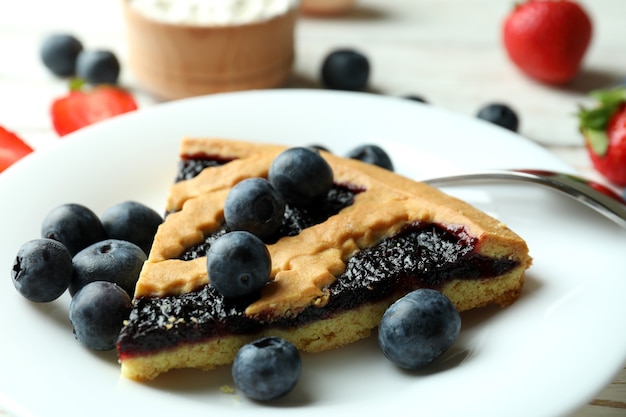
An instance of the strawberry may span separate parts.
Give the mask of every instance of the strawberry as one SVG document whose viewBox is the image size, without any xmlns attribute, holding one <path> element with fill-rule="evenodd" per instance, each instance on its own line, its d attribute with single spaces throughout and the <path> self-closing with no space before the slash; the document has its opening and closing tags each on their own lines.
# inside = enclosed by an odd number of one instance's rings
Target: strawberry
<svg viewBox="0 0 626 417">
<path fill-rule="evenodd" d="M 591 109 L 581 108 L 578 113 L 580 130 L 585 138 L 585 145 L 595 168 L 612 183 L 621 187 L 626 187 L 626 87 L 609 90 L 601 90 L 590 93 L 598 102 L 597 106 Z"/>
<path fill-rule="evenodd" d="M 33 149 L 14 133 L 0 126 L 0 172 L 3 171 L 15 162 L 33 151 Z"/>
<path fill-rule="evenodd" d="M 69 94 L 54 101 L 51 107 L 52 124 L 56 132 L 61 136 L 68 134 L 83 127 L 108 118 L 137 109 L 138 107 L 133 96 L 127 91 L 117 87 L 106 85 L 102 85 L 87 89 L 73 87 Z"/>
<path fill-rule="evenodd" d="M 577 74 L 592 37 L 592 22 L 586 11 L 577 3 L 573 0 L 526 0 L 516 5 L 514 9 L 505 19 L 502 30 L 503 42 L 507 53 L 512 62 L 524 73 L 531 78 L 543 83 L 557 85 L 565 84 L 572 80 Z"/>
</svg>

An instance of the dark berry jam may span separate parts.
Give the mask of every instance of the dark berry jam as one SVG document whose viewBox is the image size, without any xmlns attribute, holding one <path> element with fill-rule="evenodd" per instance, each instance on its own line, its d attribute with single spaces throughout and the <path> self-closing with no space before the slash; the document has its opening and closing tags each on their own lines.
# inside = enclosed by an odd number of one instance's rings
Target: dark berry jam
<svg viewBox="0 0 626 417">
<path fill-rule="evenodd" d="M 175 178 L 175 182 L 191 179 L 198 175 L 204 168 L 223 165 L 231 160 L 215 157 L 188 156 L 179 161 L 177 176 Z"/>
<path fill-rule="evenodd" d="M 418 287 L 439 288 L 446 282 L 453 279 L 477 279 L 497 276 L 515 267 L 517 262 L 505 259 L 489 259 L 474 253 L 474 240 L 468 237 L 463 228 L 452 229 L 433 224 L 416 224 L 407 227 L 400 233 L 383 241 L 374 247 L 362 250 L 350 259 L 345 270 L 329 288 L 330 294 L 329 302 L 323 307 L 310 306 L 296 316 L 266 324 L 246 317 L 244 311 L 258 296 L 243 300 L 225 299 L 209 284 L 198 291 L 182 295 L 159 298 L 141 298 L 136 301 L 128 324 L 121 332 L 118 348 L 122 356 L 165 349 L 184 343 L 205 340 L 230 334 L 243 334 L 256 332 L 264 326 L 289 327 L 330 316 L 335 312 L 353 308 L 365 303 L 379 301 L 393 294 L 404 293 Z"/>
<path fill-rule="evenodd" d="M 402 231 L 370 248 L 360 251 L 348 261 L 346 269 L 328 289 L 330 295 L 328 303 L 322 307 L 310 306 L 294 317 L 265 323 L 261 320 L 248 318 L 244 313 L 247 306 L 257 299 L 258 295 L 245 299 L 226 299 L 209 285 L 194 292 L 176 296 L 137 299 L 127 325 L 122 330 L 118 344 L 119 355 L 123 357 L 170 348 L 181 344 L 206 340 L 230 334 L 251 334 L 267 326 L 286 328 L 328 317 L 338 312 L 385 299 L 394 294 L 406 293 L 418 287 L 439 288 L 452 279 L 480 279 L 498 276 L 517 266 L 517 262 L 505 259 L 490 259 L 475 253 L 476 240 L 461 227 L 421 223 L 408 225 Z M 325 220 L 329 215 L 352 203 L 354 192 L 347 187 L 336 186 L 327 201 L 316 208 L 289 208 L 286 225 L 280 233 L 287 235 L 297 234 L 302 229 Z M 204 243 L 187 251 L 183 258 L 188 259 L 204 255 L 210 243 L 227 230 L 222 229 L 214 235 L 207 237 Z"/>
<path fill-rule="evenodd" d="M 417 288 L 427 288 L 440 289 L 446 282 L 456 279 L 470 280 L 496 277 L 517 266 L 518 262 L 512 260 L 487 258 L 474 252 L 476 239 L 469 236 L 462 227 L 448 228 L 435 224 L 411 224 L 396 235 L 384 240 L 375 246 L 362 250 L 349 259 L 345 270 L 329 288 L 330 293 L 329 302 L 322 308 L 312 306 L 296 317 L 284 322 L 277 321 L 271 324 L 281 326 L 293 326 L 294 322 L 305 322 L 315 319 L 323 319 L 334 312 L 354 308 L 369 302 L 377 302 L 397 293 L 407 293 Z"/>
</svg>

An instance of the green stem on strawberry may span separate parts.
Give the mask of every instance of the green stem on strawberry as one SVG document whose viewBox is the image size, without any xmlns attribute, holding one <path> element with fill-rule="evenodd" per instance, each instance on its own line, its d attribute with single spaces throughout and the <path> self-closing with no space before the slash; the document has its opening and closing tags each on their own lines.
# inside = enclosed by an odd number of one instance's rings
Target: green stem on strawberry
<svg viewBox="0 0 626 417">
<path fill-rule="evenodd" d="M 69 91 L 81 91 L 86 84 L 85 80 L 81 78 L 75 77 L 71 77 L 73 78 L 70 78 L 68 83 Z"/>
<path fill-rule="evenodd" d="M 613 114 L 617 111 L 621 104 L 626 102 L 626 88 L 621 87 L 610 90 L 599 90 L 591 92 L 590 96 L 594 98 L 598 101 L 598 106 L 591 109 L 580 108 L 578 114 L 580 130 L 584 136 L 593 152 L 600 156 L 606 155 L 609 145 L 609 138 L 607 134 L 607 126 Z"/>
</svg>

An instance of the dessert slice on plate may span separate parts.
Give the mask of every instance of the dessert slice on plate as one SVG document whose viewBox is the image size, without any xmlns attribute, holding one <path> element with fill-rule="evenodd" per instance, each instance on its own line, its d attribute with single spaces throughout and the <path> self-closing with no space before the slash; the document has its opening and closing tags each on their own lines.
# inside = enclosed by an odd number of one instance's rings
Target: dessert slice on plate
<svg viewBox="0 0 626 417">
<path fill-rule="evenodd" d="M 212 242 L 228 231 L 224 219 L 224 203 L 230 189 L 244 178 L 266 177 L 273 159 L 287 148 L 283 146 L 216 139 L 187 138 L 182 141 L 180 174 L 170 190 L 166 206 L 167 217 L 157 232 L 151 252 L 138 281 L 131 316 L 122 330 L 117 347 L 123 375 L 136 380 L 149 380 L 170 369 L 181 368 L 209 369 L 230 363 L 242 345 L 264 335 L 281 336 L 304 352 L 318 352 L 339 347 L 367 337 L 378 324 L 386 308 L 399 297 L 417 288 L 436 288 L 449 297 L 460 311 L 496 304 L 506 307 L 518 298 L 523 285 L 525 271 L 532 264 L 526 243 L 503 223 L 462 201 L 434 188 L 373 165 L 320 152 L 333 170 L 334 186 L 323 200 L 310 207 L 286 206 L 283 224 L 278 232 L 265 242 L 271 255 L 272 269 L 270 282 L 256 295 L 240 298 L 225 298 L 211 285 L 207 270 L 206 253 Z"/>
</svg>

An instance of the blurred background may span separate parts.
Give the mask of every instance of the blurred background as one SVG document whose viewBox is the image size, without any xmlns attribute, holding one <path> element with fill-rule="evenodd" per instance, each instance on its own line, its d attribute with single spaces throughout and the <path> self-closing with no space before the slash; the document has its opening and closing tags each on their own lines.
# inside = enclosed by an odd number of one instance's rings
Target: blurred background
<svg viewBox="0 0 626 417">
<path fill-rule="evenodd" d="M 296 31 L 296 59 L 293 75 L 287 87 L 320 88 L 319 69 L 324 58 L 331 50 L 340 47 L 356 48 L 368 57 L 372 66 L 369 88 L 376 93 L 392 95 L 421 95 L 428 103 L 473 116 L 483 104 L 496 101 L 509 103 L 520 115 L 520 134 L 540 143 L 567 147 L 581 145 L 582 138 L 578 135 L 575 114 L 579 105 L 592 103 L 585 94 L 591 90 L 612 86 L 626 79 L 626 27 L 623 22 L 626 11 L 626 2 L 619 0 L 580 1 L 592 18 L 594 26 L 593 38 L 580 73 L 570 85 L 556 88 L 540 84 L 523 76 L 508 60 L 501 42 L 501 25 L 514 5 L 514 1 L 490 0 L 463 1 L 459 0 L 358 0 L 349 13 L 334 17 L 299 16 Z M 54 78 L 41 64 L 38 51 L 42 40 L 48 33 L 70 31 L 83 41 L 85 47 L 112 49 L 122 61 L 121 84 L 133 89 L 140 106 L 160 101 L 138 89 L 132 73 L 124 65 L 127 55 L 124 24 L 120 1 L 96 0 L 85 2 L 74 0 L 21 0 L 17 2 L 4 1 L 0 6 L 0 50 L 4 51 L 0 65 L 0 123 L 15 131 L 28 141 L 44 145 L 55 136 L 49 129 L 48 107 L 53 99 L 67 91 L 66 81 Z"/>
</svg>

